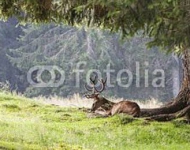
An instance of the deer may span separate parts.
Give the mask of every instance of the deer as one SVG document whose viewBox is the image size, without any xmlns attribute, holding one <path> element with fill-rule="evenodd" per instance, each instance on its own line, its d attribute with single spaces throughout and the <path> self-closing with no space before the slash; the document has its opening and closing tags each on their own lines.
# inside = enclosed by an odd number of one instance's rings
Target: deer
<svg viewBox="0 0 190 150">
<path fill-rule="evenodd" d="M 140 115 L 140 109 L 139 105 L 135 102 L 130 101 L 126 100 L 121 101 L 117 103 L 112 102 L 103 97 L 101 97 L 99 96 L 101 92 L 103 92 L 105 89 L 106 84 L 107 80 L 107 77 L 105 80 L 101 79 L 100 81 L 99 78 L 97 83 L 97 77 L 96 75 L 94 79 L 90 78 L 90 82 L 91 84 L 89 87 L 86 83 L 85 86 L 86 90 L 92 92 L 91 94 L 86 94 L 85 97 L 89 99 L 94 99 L 94 101 L 92 106 L 91 111 L 92 112 L 103 115 L 104 116 L 112 116 L 119 113 L 122 113 L 130 115 L 134 117 L 139 117 Z M 100 90 L 98 90 L 97 86 L 96 88 L 96 84 L 99 82 L 101 86 Z"/>
</svg>

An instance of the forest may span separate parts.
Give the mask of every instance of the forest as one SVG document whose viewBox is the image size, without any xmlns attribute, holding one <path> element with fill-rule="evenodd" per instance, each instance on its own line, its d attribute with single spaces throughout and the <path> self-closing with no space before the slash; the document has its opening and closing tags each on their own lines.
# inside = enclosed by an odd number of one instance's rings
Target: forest
<svg viewBox="0 0 190 150">
<path fill-rule="evenodd" d="M 190 0 L 156 0 L 152 1 L 146 0 L 114 0 L 110 1 L 104 0 L 77 0 L 73 1 L 61 0 L 0 0 L 0 130 L 0 149 L 7 150 L 79 150 L 128 150 L 151 149 L 160 150 L 189 149 L 190 145 L 190 30 Z"/>
<path fill-rule="evenodd" d="M 28 97 L 34 97 L 42 95 L 47 97 L 53 95 L 64 97 L 69 97 L 76 93 L 84 94 L 85 92 L 84 84 L 85 84 L 88 70 L 96 69 L 100 71 L 105 79 L 106 73 L 103 71 L 109 67 L 116 72 L 110 73 L 110 82 L 114 86 L 106 88 L 105 95 L 112 97 L 122 97 L 130 99 L 135 99 L 144 100 L 152 97 L 160 100 L 165 101 L 178 94 L 180 86 L 180 81 L 182 77 L 181 64 L 180 58 L 174 55 L 167 55 L 162 53 L 158 47 L 154 47 L 150 50 L 147 50 L 146 44 L 149 39 L 144 37 L 140 34 L 127 40 L 123 40 L 120 33 L 110 33 L 109 31 L 85 27 L 77 28 L 66 25 L 47 24 L 37 25 L 18 25 L 18 22 L 14 17 L 5 22 L 1 21 L 1 44 L 1 73 L 0 80 L 4 85 L 9 84 L 10 90 L 25 94 Z M 52 65 L 64 70 L 66 79 L 59 87 L 37 87 L 32 85 L 27 79 L 27 74 L 32 67 L 39 66 L 37 65 L 45 66 Z M 152 83 L 154 78 L 162 76 L 159 73 L 153 74 L 155 69 L 162 69 L 164 72 L 164 81 L 163 86 L 153 87 Z M 125 72 L 121 75 L 121 79 L 118 79 L 117 74 L 121 69 L 126 69 L 130 71 L 133 76 L 131 84 L 127 87 L 122 87 L 118 85 L 117 80 L 121 80 L 124 85 L 128 82 L 129 75 Z M 85 66 L 81 66 L 83 71 L 79 77 L 80 83 L 76 84 L 76 68 L 81 62 L 85 62 Z M 47 70 L 43 72 L 42 77 L 44 81 L 48 81 L 51 77 Z M 32 78 L 35 78 L 35 71 L 34 69 Z M 137 80 L 139 81 L 138 88 L 136 85 Z M 58 71 L 56 74 L 58 79 L 59 74 Z M 139 72 L 139 77 L 137 78 L 137 72 Z M 138 92 L 134 93 L 135 92 L 137 88 Z"/>
</svg>

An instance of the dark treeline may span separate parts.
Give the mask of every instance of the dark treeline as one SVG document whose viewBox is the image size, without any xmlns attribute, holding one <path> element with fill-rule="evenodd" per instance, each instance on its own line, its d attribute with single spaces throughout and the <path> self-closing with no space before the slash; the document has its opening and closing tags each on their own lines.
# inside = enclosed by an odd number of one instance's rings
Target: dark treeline
<svg viewBox="0 0 190 150">
<path fill-rule="evenodd" d="M 23 34 L 22 28 L 19 26 L 17 26 L 18 23 L 16 19 L 10 19 L 6 22 L 0 21 L 0 82 L 4 83 L 8 82 L 10 85 L 10 90 L 15 90 L 24 91 L 26 88 L 22 83 L 20 78 L 22 74 L 22 70 L 21 72 L 16 66 L 13 66 L 7 56 L 9 53 L 9 49 L 12 48 L 17 48 L 19 45 L 19 43 L 17 39 Z"/>
<path fill-rule="evenodd" d="M 105 94 L 110 96 L 123 97 L 131 99 L 146 99 L 152 97 L 164 100 L 169 99 L 177 94 L 179 90 L 180 76 L 180 72 L 179 68 L 180 62 L 178 58 L 174 56 L 167 56 L 159 52 L 160 51 L 156 48 L 147 51 L 145 43 L 149 40 L 138 35 L 131 39 L 123 41 L 122 42 L 120 34 L 110 34 L 109 32 L 96 29 L 90 29 L 83 27 L 77 29 L 72 27 L 61 25 L 57 26 L 52 24 L 47 24 L 36 26 L 34 25 L 18 26 L 16 19 L 11 19 L 6 22 L 0 22 L 0 76 L 0 81 L 3 82 L 9 81 L 11 90 L 16 90 L 30 97 L 41 95 L 47 96 L 51 95 L 55 95 L 67 97 L 75 93 L 85 93 L 84 85 L 88 76 L 89 70 L 96 69 L 105 77 L 106 75 L 105 71 L 108 67 L 115 72 L 110 72 L 110 83 L 114 86 L 106 88 Z M 65 82 L 58 87 L 34 87 L 28 82 L 27 75 L 30 69 L 38 65 L 43 66 L 55 66 L 61 69 L 65 74 Z M 51 77 L 50 73 L 45 69 L 41 76 L 41 77 L 44 82 L 48 82 Z M 34 82 L 34 83 L 39 84 L 37 69 L 30 75 Z M 162 74 L 161 70 L 163 70 L 165 75 L 163 87 L 161 85 L 162 80 L 159 80 Z M 55 71 L 57 83 L 59 81 L 61 76 L 59 71 Z M 124 85 L 129 84 L 129 87 L 121 87 L 120 84 Z M 79 74 L 79 83 L 77 80 L 77 74 Z M 80 74 L 76 71 L 80 69 Z M 130 72 L 123 71 L 121 70 L 127 70 Z M 158 87 L 153 86 L 155 83 Z"/>
</svg>

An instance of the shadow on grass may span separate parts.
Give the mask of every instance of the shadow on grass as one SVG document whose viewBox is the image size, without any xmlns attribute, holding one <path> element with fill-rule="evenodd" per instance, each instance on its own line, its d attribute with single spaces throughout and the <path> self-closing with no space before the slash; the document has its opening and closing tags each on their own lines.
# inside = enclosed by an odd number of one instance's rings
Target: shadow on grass
<svg viewBox="0 0 190 150">
<path fill-rule="evenodd" d="M 172 121 L 171 121 L 175 127 L 180 127 L 188 124 L 189 126 L 190 124 L 190 120 L 184 119 L 177 119 Z"/>
</svg>

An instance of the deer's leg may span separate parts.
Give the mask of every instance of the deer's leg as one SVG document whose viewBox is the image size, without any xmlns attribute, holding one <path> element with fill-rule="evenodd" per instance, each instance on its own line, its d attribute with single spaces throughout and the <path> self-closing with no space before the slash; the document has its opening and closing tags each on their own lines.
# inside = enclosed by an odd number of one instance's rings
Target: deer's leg
<svg viewBox="0 0 190 150">
<path fill-rule="evenodd" d="M 111 115 L 111 111 L 109 110 L 107 111 L 103 109 L 104 110 L 100 109 L 102 110 L 96 110 L 95 113 L 98 114 L 103 115 L 101 116 L 107 117 Z"/>
</svg>

